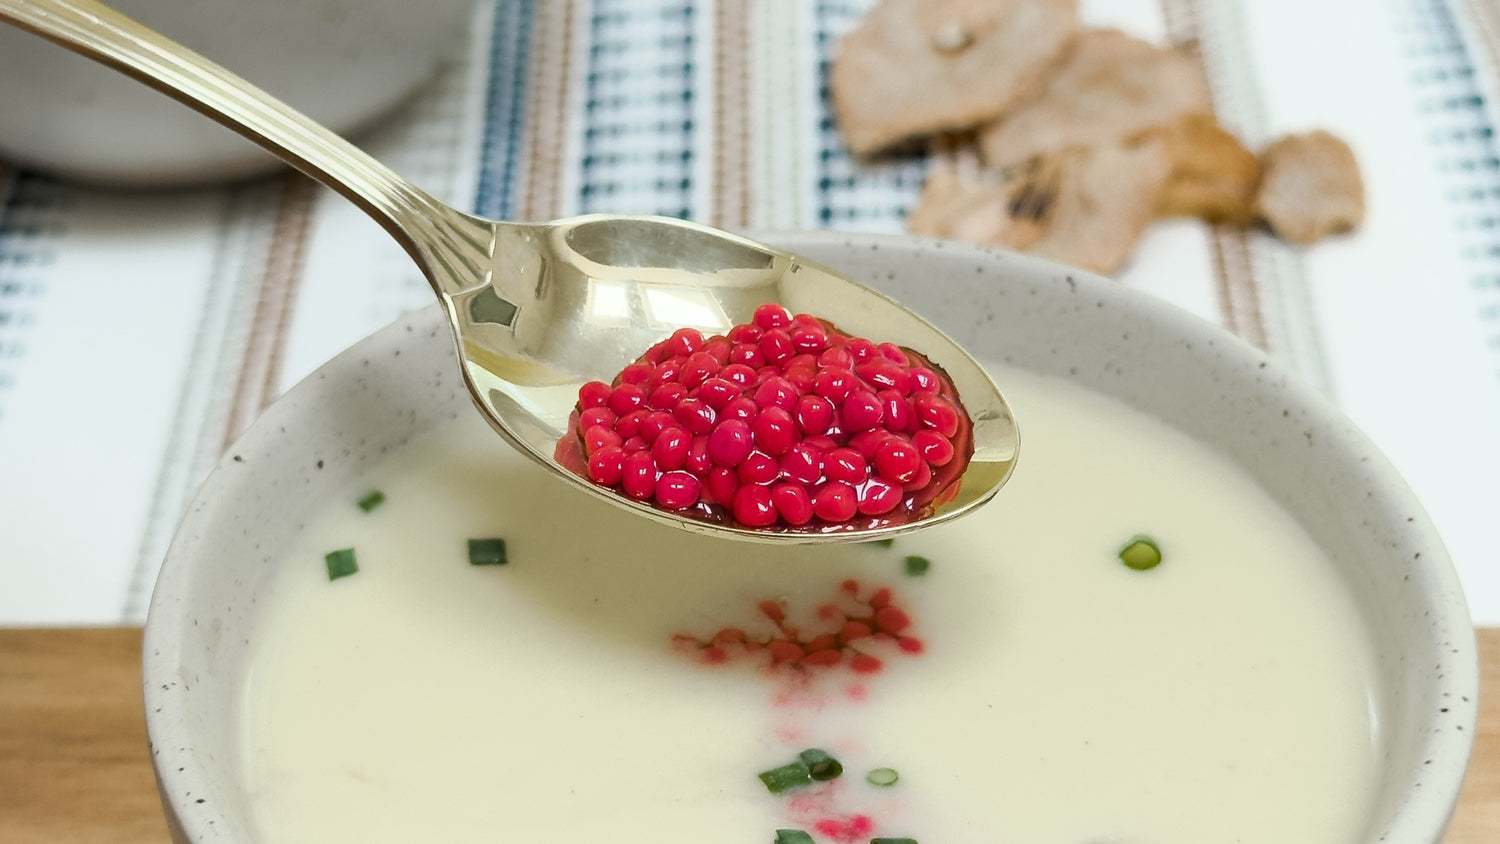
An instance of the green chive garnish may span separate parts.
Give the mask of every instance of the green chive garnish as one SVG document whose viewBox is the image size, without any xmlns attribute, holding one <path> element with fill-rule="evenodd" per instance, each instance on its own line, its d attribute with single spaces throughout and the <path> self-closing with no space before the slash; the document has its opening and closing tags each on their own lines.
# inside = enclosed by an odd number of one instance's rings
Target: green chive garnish
<svg viewBox="0 0 1500 844">
<path fill-rule="evenodd" d="M 385 500 L 384 493 L 378 490 L 374 490 L 363 497 L 357 503 L 358 508 L 365 513 L 369 513 L 381 505 Z"/>
<path fill-rule="evenodd" d="M 894 538 L 886 538 L 888 539 L 874 540 L 866 543 L 877 547 L 888 548 L 894 544 Z"/>
<path fill-rule="evenodd" d="M 758 775 L 760 779 L 772 794 L 779 794 L 791 789 L 810 784 L 813 780 L 809 766 L 799 759 L 797 762 L 763 772 Z"/>
<path fill-rule="evenodd" d="M 802 751 L 799 755 L 800 760 L 807 765 L 811 778 L 816 781 L 825 781 L 834 779 L 841 775 L 843 771 L 842 764 L 821 749 L 814 748 Z"/>
<path fill-rule="evenodd" d="M 1119 558 L 1126 566 L 1134 570 L 1143 571 L 1156 567 L 1162 560 L 1162 555 L 1157 545 L 1150 537 L 1143 535 L 1137 535 L 1128 542 L 1119 552 Z"/>
<path fill-rule="evenodd" d="M 774 844 L 814 844 L 814 840 L 810 834 L 802 830 L 788 829 L 777 829 L 776 836 Z"/>
<path fill-rule="evenodd" d="M 328 576 L 331 581 L 354 574 L 359 570 L 355 556 L 354 549 L 348 548 L 331 552 L 325 555 L 325 560 Z"/>
<path fill-rule="evenodd" d="M 926 574 L 930 567 L 930 560 L 924 556 L 916 555 L 909 555 L 905 557 L 905 570 L 907 575 L 912 576 L 920 576 Z"/>
<path fill-rule="evenodd" d="M 870 844 L 919 844 L 915 839 L 902 837 L 900 838 L 883 837 L 871 839 Z"/>
<path fill-rule="evenodd" d="M 484 539 L 468 539 L 468 554 L 471 565 L 506 565 L 508 561 L 505 540 L 500 538 L 488 538 Z"/>
<path fill-rule="evenodd" d="M 895 769 L 884 767 L 871 770 L 866 777 L 867 782 L 878 787 L 889 787 L 895 784 L 899 778 L 899 774 Z"/>
</svg>

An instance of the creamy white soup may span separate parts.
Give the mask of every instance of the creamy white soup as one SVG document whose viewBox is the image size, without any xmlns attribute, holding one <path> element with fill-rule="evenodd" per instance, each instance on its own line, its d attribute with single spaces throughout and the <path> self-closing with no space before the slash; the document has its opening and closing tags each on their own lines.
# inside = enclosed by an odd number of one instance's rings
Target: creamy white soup
<svg viewBox="0 0 1500 844">
<path fill-rule="evenodd" d="M 574 492 L 513 452 L 470 413 L 395 455 L 316 515 L 282 559 L 259 619 L 240 712 L 243 782 L 264 842 L 581 841 L 765 844 L 798 829 L 820 844 L 894 838 L 929 844 L 1157 844 L 1351 842 L 1360 839 L 1376 781 L 1376 724 L 1370 696 L 1371 658 L 1354 608 L 1308 535 L 1237 468 L 1181 433 L 1122 405 L 1055 380 L 997 369 L 1023 427 L 1024 453 L 1014 479 L 982 512 L 888 545 L 781 549 L 711 540 L 656 525 Z M 795 763 L 809 748 L 837 758 L 843 775 L 773 793 L 758 775 Z M 1119 551 L 1141 533 L 1161 548 L 1161 564 L 1142 572 L 1122 564 Z M 467 539 L 505 539 L 505 565 L 470 565 Z M 352 547 L 359 571 L 330 581 L 324 554 Z M 367 514 L 354 503 L 373 489 L 386 500 Z"/>
</svg>

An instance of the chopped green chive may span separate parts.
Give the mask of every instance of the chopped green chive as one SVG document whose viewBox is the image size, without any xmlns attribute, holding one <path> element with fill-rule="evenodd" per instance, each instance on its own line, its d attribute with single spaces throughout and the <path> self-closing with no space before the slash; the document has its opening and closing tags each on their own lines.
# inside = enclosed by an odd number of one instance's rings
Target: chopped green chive
<svg viewBox="0 0 1500 844">
<path fill-rule="evenodd" d="M 804 761 L 799 761 L 760 773 L 759 778 L 772 794 L 779 794 L 794 788 L 807 785 L 813 781 L 809 766 Z"/>
<path fill-rule="evenodd" d="M 1150 537 L 1143 535 L 1137 535 L 1128 542 L 1119 552 L 1119 559 L 1128 567 L 1134 570 L 1143 571 L 1156 567 L 1162 560 L 1161 552 L 1156 544 Z"/>
<path fill-rule="evenodd" d="M 354 574 L 359 570 L 355 556 L 354 549 L 348 548 L 331 552 L 325 555 L 325 560 L 328 576 L 331 581 Z"/>
<path fill-rule="evenodd" d="M 888 837 L 872 838 L 869 844 L 919 844 L 915 839 L 902 837 L 898 838 Z"/>
<path fill-rule="evenodd" d="M 866 544 L 878 547 L 887 548 L 891 547 L 895 542 L 895 538 L 886 538 L 888 539 L 874 540 Z"/>
<path fill-rule="evenodd" d="M 506 544 L 505 540 L 501 538 L 488 538 L 484 539 L 468 539 L 468 554 L 471 565 L 504 565 L 508 563 Z"/>
<path fill-rule="evenodd" d="M 777 829 L 776 836 L 774 844 L 814 844 L 814 840 L 810 834 L 802 830 L 788 829 Z"/>
<path fill-rule="evenodd" d="M 357 502 L 358 508 L 365 513 L 369 513 L 381 505 L 385 500 L 385 495 L 380 490 L 374 490 L 367 494 Z"/>
<path fill-rule="evenodd" d="M 802 751 L 799 755 L 800 760 L 807 765 L 811 778 L 816 781 L 825 781 L 834 779 L 841 775 L 843 771 L 841 763 L 821 749 L 814 748 Z"/>
<path fill-rule="evenodd" d="M 912 576 L 920 576 L 926 574 L 929 569 L 931 564 L 929 559 L 923 556 L 917 555 L 909 555 L 905 557 L 905 570 L 907 575 Z"/>
<path fill-rule="evenodd" d="M 889 787 L 895 784 L 899 778 L 898 772 L 894 769 L 886 767 L 872 769 L 866 776 L 867 782 L 878 787 Z"/>
</svg>

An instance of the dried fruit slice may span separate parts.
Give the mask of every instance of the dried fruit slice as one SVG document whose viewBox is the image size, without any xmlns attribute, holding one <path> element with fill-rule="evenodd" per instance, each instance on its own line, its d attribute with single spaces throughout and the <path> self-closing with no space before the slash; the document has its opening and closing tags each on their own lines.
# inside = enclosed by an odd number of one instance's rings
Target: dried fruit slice
<svg viewBox="0 0 1500 844">
<path fill-rule="evenodd" d="M 1267 221 L 1279 236 L 1296 243 L 1310 244 L 1328 235 L 1349 231 L 1358 226 L 1364 217 L 1364 193 L 1358 166 L 1351 150 L 1343 141 L 1323 130 L 1285 137 L 1271 144 L 1261 154 L 1263 177 L 1255 202 L 1255 213 Z"/>
<path fill-rule="evenodd" d="M 980 131 L 980 142 L 986 165 L 999 170 L 1021 164 L 1037 155 L 1074 146 L 1100 145 L 1121 141 L 1147 128 L 1172 124 L 1185 114 L 1212 111 L 1211 97 L 1204 76 L 1194 57 L 1183 49 L 1163 49 L 1115 30 L 1093 30 L 1078 37 L 1063 64 L 1035 97 L 1013 110 L 1011 114 Z"/>
<path fill-rule="evenodd" d="M 1157 214 L 1164 217 L 1179 216 L 1197 217 L 1211 223 L 1223 223 L 1246 227 L 1253 221 L 1252 207 L 1261 176 L 1261 166 L 1258 158 L 1233 135 L 1220 126 L 1211 114 L 1189 114 L 1170 126 L 1149 130 L 1149 134 L 1160 137 L 1165 143 L 1172 170 L 1157 202 Z"/>
<path fill-rule="evenodd" d="M 876 527 L 921 519 L 957 494 L 961 474 L 973 451 L 971 423 L 947 374 L 915 351 L 848 335 L 816 317 L 792 314 L 775 304 L 756 310 L 753 321 L 712 337 L 684 328 L 653 346 L 609 383 L 591 382 L 582 387 L 566 433 L 554 453 L 559 463 L 595 483 L 689 517 L 757 529 L 821 532 Z"/>
<path fill-rule="evenodd" d="M 1074 0 L 883 0 L 839 44 L 830 79 L 834 109 L 848 148 L 856 155 L 866 156 L 906 139 L 948 130 L 966 129 L 1000 116 L 1038 83 L 1076 33 L 1077 13 Z"/>
<path fill-rule="evenodd" d="M 1133 144 L 1114 144 L 1066 150 L 1035 158 L 1011 172 L 1006 180 L 993 173 L 966 179 L 951 167 L 934 167 L 917 208 L 907 222 L 912 232 L 1017 249 L 1095 271 L 1111 274 L 1122 266 L 1154 214 L 1157 199 L 1171 169 L 1163 141 L 1152 138 Z"/>
</svg>

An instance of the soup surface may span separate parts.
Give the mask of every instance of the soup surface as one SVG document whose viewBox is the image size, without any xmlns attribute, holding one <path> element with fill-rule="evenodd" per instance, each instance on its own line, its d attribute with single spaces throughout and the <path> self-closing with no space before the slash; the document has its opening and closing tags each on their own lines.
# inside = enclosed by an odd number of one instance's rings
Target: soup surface
<svg viewBox="0 0 1500 844">
<path fill-rule="evenodd" d="M 780 829 L 807 830 L 819 844 L 905 836 L 922 843 L 1020 841 L 1036 844 L 1152 844 L 1356 842 L 1376 784 L 1376 734 L 1369 692 L 1371 660 L 1355 611 L 1307 535 L 1238 469 L 1177 431 L 1109 399 L 1027 373 L 997 370 L 1023 426 L 1024 456 L 1010 485 L 980 513 L 882 546 L 771 549 L 678 533 L 577 494 L 513 452 L 470 413 L 401 451 L 316 515 L 285 555 L 259 617 L 240 713 L 243 782 L 265 842 L 584 841 L 768 844 Z M 843 776 L 773 795 L 757 776 L 818 747 L 842 761 Z M 1116 555 L 1138 533 L 1156 540 L 1164 561 L 1146 572 L 1126 568 Z M 504 538 L 508 564 L 470 565 L 469 538 Z M 330 582 L 323 555 L 352 546 L 359 572 Z M 899 772 L 895 785 L 875 786 L 865 776 L 878 767 Z M 386 501 L 367 514 L 353 503 L 374 488 Z"/>
</svg>

